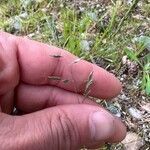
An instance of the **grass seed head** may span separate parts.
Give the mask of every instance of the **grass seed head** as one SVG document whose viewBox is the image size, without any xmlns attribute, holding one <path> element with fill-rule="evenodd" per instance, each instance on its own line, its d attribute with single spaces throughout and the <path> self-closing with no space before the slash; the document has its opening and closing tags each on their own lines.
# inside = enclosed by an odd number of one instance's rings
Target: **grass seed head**
<svg viewBox="0 0 150 150">
<path fill-rule="evenodd" d="M 62 79 L 60 77 L 54 76 L 48 76 L 49 81 L 50 80 L 54 80 L 59 81 Z"/>
<path fill-rule="evenodd" d="M 86 95 L 87 97 L 90 92 L 91 85 L 93 84 L 93 71 L 91 72 L 90 73 L 86 82 L 86 84 L 84 93 L 85 97 Z"/>
<path fill-rule="evenodd" d="M 62 56 L 58 54 L 53 54 L 55 55 L 50 55 L 51 57 L 56 58 L 61 58 Z"/>
</svg>

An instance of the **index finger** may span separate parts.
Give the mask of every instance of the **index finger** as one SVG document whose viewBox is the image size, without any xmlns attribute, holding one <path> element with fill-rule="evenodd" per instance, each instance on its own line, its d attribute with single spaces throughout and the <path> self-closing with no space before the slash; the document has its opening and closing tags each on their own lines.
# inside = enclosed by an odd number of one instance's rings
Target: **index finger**
<svg viewBox="0 0 150 150">
<path fill-rule="evenodd" d="M 18 62 L 20 66 L 21 80 L 27 84 L 40 85 L 52 85 L 74 92 L 88 94 L 100 98 L 110 98 L 115 96 L 119 93 L 121 89 L 121 85 L 119 81 L 114 76 L 103 69 L 95 65 L 83 60 L 77 60 L 77 57 L 62 49 L 38 42 L 30 40 L 26 38 L 18 37 L 14 37 L 16 46 L 17 46 Z"/>
</svg>

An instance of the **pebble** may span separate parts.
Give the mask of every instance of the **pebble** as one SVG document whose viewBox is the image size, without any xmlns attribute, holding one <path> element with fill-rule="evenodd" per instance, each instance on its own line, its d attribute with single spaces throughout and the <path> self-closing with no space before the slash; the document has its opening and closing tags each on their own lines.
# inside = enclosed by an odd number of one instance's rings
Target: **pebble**
<svg viewBox="0 0 150 150">
<path fill-rule="evenodd" d="M 141 107 L 142 109 L 149 113 L 150 113 L 150 103 L 148 103 L 142 106 Z"/>
<path fill-rule="evenodd" d="M 10 23 L 12 28 L 16 30 L 16 31 L 20 31 L 22 26 L 20 17 L 19 16 L 15 16 L 15 17 L 11 19 Z"/>
<path fill-rule="evenodd" d="M 124 94 L 119 95 L 118 97 L 119 99 L 127 101 L 131 99 L 128 97 L 123 93 Z"/>
<path fill-rule="evenodd" d="M 138 119 L 139 120 L 143 118 L 141 111 L 138 110 L 138 109 L 131 107 L 128 109 L 129 114 L 134 118 Z"/>
<path fill-rule="evenodd" d="M 96 21 L 98 20 L 97 15 L 96 13 L 90 12 L 89 11 L 88 16 L 89 16 L 91 20 Z"/>
<path fill-rule="evenodd" d="M 86 40 L 82 40 L 80 44 L 81 45 L 81 49 L 85 51 L 90 51 L 90 43 Z"/>
<path fill-rule="evenodd" d="M 33 1 L 34 0 L 20 0 L 22 4 L 23 7 L 25 8 L 29 6 Z"/>
<path fill-rule="evenodd" d="M 26 19 L 28 17 L 28 13 L 26 12 L 23 13 L 18 16 L 24 19 Z"/>
<path fill-rule="evenodd" d="M 110 104 L 107 108 L 111 113 L 115 115 L 115 116 L 120 118 L 121 117 L 121 113 L 118 107 L 111 104 L 111 106 Z"/>
<path fill-rule="evenodd" d="M 127 55 L 126 55 L 122 57 L 122 64 L 124 64 L 124 66 L 127 62 Z"/>
<path fill-rule="evenodd" d="M 140 150 L 140 148 L 144 145 L 144 141 L 143 140 L 140 136 L 133 132 L 128 132 L 125 139 L 122 141 L 123 146 L 125 150 Z"/>
</svg>

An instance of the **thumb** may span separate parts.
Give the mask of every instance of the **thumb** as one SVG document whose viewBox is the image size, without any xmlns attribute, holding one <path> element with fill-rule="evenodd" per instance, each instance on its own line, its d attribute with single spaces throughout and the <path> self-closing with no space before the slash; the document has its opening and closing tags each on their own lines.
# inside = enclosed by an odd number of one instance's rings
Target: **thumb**
<svg viewBox="0 0 150 150">
<path fill-rule="evenodd" d="M 94 143 L 100 144 L 106 142 L 112 142 L 108 140 L 113 138 L 113 142 L 120 141 L 125 135 L 125 128 L 120 121 L 119 121 L 103 109 L 96 106 L 86 105 L 67 105 L 65 106 L 60 106 L 47 109 L 31 114 L 18 117 L 6 117 L 1 121 L 1 125 L 0 129 L 2 134 L 0 134 L 0 140 L 1 150 L 49 150 L 49 149 L 54 150 L 75 150 L 80 148 L 83 146 L 94 145 Z M 13 121 L 7 125 L 7 121 L 11 121 L 9 120 Z"/>
</svg>

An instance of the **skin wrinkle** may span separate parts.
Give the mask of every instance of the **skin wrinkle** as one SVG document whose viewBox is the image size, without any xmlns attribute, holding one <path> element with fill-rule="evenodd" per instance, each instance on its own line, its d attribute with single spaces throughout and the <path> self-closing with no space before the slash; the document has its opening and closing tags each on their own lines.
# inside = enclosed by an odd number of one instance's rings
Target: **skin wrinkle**
<svg viewBox="0 0 150 150">
<path fill-rule="evenodd" d="M 58 121 L 61 127 L 60 129 L 62 129 L 61 132 L 62 130 L 62 135 L 59 136 L 63 137 L 62 140 L 61 144 L 62 143 L 66 142 L 65 143 L 66 146 L 65 149 L 68 150 L 67 147 L 68 146 L 67 143 L 68 143 L 66 135 L 69 133 L 66 133 L 65 126 L 62 124 L 64 124 L 62 120 L 63 117 L 60 115 L 59 114 L 58 119 L 60 121 Z M 62 144 L 61 148 L 64 149 L 62 146 L 63 146 Z M 68 132 L 68 131 L 67 130 L 67 132 Z M 69 140 L 70 142 L 70 139 Z"/>
<path fill-rule="evenodd" d="M 57 141 L 53 139 L 55 138 L 53 137 L 55 137 L 53 133 L 53 132 L 52 128 L 53 130 L 52 121 L 51 120 L 53 119 L 48 119 L 48 126 L 49 124 L 48 128 L 49 130 L 48 131 L 50 134 L 51 137 L 48 139 L 51 139 L 51 143 L 55 143 Z M 51 147 L 52 150 L 55 148 L 53 147 Z M 51 144 L 53 146 L 57 144 Z M 52 114 L 52 116 L 53 116 L 53 115 Z M 51 132 L 49 132 L 49 131 L 50 131 Z"/>
<path fill-rule="evenodd" d="M 53 61 L 56 60 L 56 62 L 55 62 L 55 67 L 53 68 L 53 71 L 52 71 L 50 76 L 57 76 L 57 73 L 59 77 L 62 78 L 62 72 L 60 72 L 60 68 L 58 69 L 59 66 L 62 66 L 60 65 L 62 60 L 61 60 L 62 58 L 61 57 L 60 58 L 52 58 L 52 59 L 55 59 Z M 55 80 L 55 84 L 54 84 L 55 86 L 58 86 L 60 82 L 60 81 L 57 81 L 57 84 Z M 60 54 L 57 54 L 61 56 L 62 53 L 61 50 L 59 50 L 60 51 Z M 59 70 L 59 73 L 58 73 L 58 70 Z M 53 85 L 53 82 L 52 82 L 52 85 Z M 57 69 L 58 69 L 58 70 Z M 51 82 L 51 81 L 50 81 Z"/>
<path fill-rule="evenodd" d="M 55 91 L 57 87 L 54 86 L 53 88 L 54 89 L 50 88 L 49 96 L 46 102 L 46 106 L 49 107 L 52 105 L 56 106 L 57 104 L 57 99 L 56 101 L 57 96 L 57 93 Z M 52 103 L 53 102 L 53 104 L 49 104 Z"/>
<path fill-rule="evenodd" d="M 66 113 L 62 110 L 65 115 L 65 117 L 60 117 L 61 121 L 60 119 L 62 125 L 64 125 L 62 127 L 64 128 L 64 132 L 66 144 L 66 149 L 71 150 L 73 146 L 74 147 L 75 147 L 73 141 L 75 140 L 73 139 L 77 139 L 73 136 L 75 135 L 71 133 L 73 132 L 71 131 L 75 131 L 73 130 L 74 128 L 73 124 L 70 124 L 71 121 L 70 120 Z"/>
<path fill-rule="evenodd" d="M 66 148 L 68 147 L 62 147 L 64 142 L 65 144 L 66 142 L 66 136 L 65 138 L 66 135 L 63 124 L 62 123 L 61 117 L 63 117 L 64 113 L 60 108 L 59 111 L 57 118 L 58 124 L 59 126 L 60 124 L 60 128 L 58 130 L 58 126 L 56 126 L 58 135 L 59 142 L 59 146 L 58 150 L 64 149 L 65 148 L 67 150 Z M 68 146 L 66 144 L 63 145 Z M 61 130 L 61 135 L 60 133 Z"/>
<path fill-rule="evenodd" d="M 63 130 L 64 139 L 63 137 L 65 144 L 66 142 L 65 146 L 66 145 L 65 149 L 68 150 L 74 150 L 71 148 L 75 148 L 76 144 L 75 146 L 73 142 L 72 144 L 73 141 L 77 139 L 74 135 L 74 134 L 71 133 L 74 132 L 74 125 L 71 123 L 69 122 L 71 122 L 69 118 L 65 112 L 61 109 L 62 113 L 63 112 L 63 116 L 62 114 L 59 116 L 59 121 Z"/>
<path fill-rule="evenodd" d="M 45 101 L 43 105 L 42 109 L 48 108 L 52 106 L 57 106 L 57 102 L 56 97 L 57 99 L 57 92 L 56 94 L 55 89 L 58 87 L 53 86 L 53 88 L 49 87 L 49 95 Z"/>
<path fill-rule="evenodd" d="M 74 141 L 74 134 L 72 134 L 72 130 L 73 132 L 75 131 L 73 130 L 72 124 L 71 125 L 69 120 L 70 120 L 69 118 L 66 117 L 66 119 L 68 123 L 66 123 L 66 130 L 65 130 L 67 135 L 66 135 L 66 139 L 67 139 L 66 145 L 67 145 L 68 148 L 68 150 L 70 150 L 75 147 L 73 141 Z M 68 139 L 70 139 L 68 140 Z M 66 130 L 67 130 L 67 131 Z M 68 134 L 67 133 L 68 133 Z"/>
<path fill-rule="evenodd" d="M 57 150 L 61 149 L 60 148 L 59 145 L 60 147 L 60 140 L 59 133 L 57 127 L 57 122 L 56 118 L 59 112 L 56 112 L 56 114 L 47 114 L 48 128 L 50 132 L 52 144 L 51 145 L 55 146 L 53 147 L 51 147 L 51 150 L 55 150 L 56 149 Z M 55 149 L 53 148 L 55 147 Z"/>
<path fill-rule="evenodd" d="M 73 134 L 74 138 L 73 137 L 71 141 L 75 141 L 78 143 L 81 143 L 79 141 L 81 141 L 81 137 L 80 139 L 81 136 L 79 136 L 80 134 L 80 132 L 76 130 L 79 128 L 76 128 L 77 126 L 76 122 L 73 124 L 69 118 L 70 117 L 67 117 L 69 122 L 72 128 L 72 131 L 70 132 L 74 131 L 74 136 Z M 74 148 L 76 145 L 72 144 Z M 65 115 L 67 116 L 67 114 Z M 80 145 L 81 145 L 82 144 L 80 144 Z M 77 141 L 78 140 L 78 142 Z"/>
<path fill-rule="evenodd" d="M 57 149 L 60 150 L 61 150 L 60 147 L 61 143 L 60 140 L 61 142 L 61 137 L 58 135 L 60 135 L 58 130 L 57 125 L 55 126 L 56 134 L 57 136 L 55 140 L 57 141 Z"/>
<path fill-rule="evenodd" d="M 71 134 L 73 130 L 72 131 L 73 127 L 71 125 L 69 120 L 67 119 L 69 119 L 66 114 L 62 109 L 59 109 L 58 113 L 57 111 L 57 116 L 55 116 L 57 120 L 54 124 L 57 122 L 59 126 L 60 125 L 59 131 L 57 130 L 58 128 L 58 126 L 55 126 L 53 131 L 56 130 L 57 134 L 57 136 L 55 140 L 58 142 L 58 150 L 63 150 L 61 149 L 70 150 L 72 149 L 70 148 L 74 146 L 71 144 L 72 134 Z M 60 128 L 62 132 L 60 136 Z M 67 146 L 62 148 L 63 145 Z M 64 144 L 65 143 L 67 144 Z M 60 146 L 62 147 L 59 147 Z"/>
</svg>

